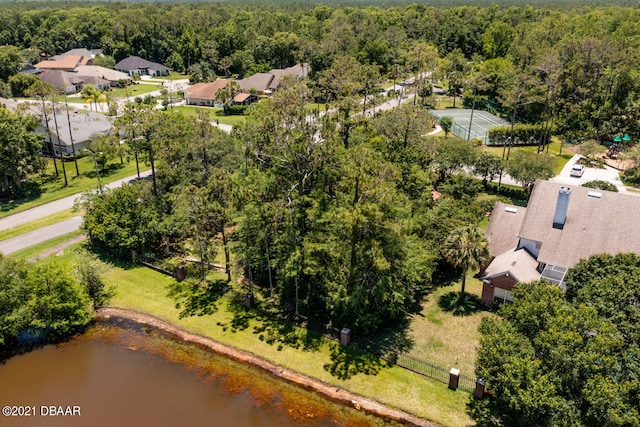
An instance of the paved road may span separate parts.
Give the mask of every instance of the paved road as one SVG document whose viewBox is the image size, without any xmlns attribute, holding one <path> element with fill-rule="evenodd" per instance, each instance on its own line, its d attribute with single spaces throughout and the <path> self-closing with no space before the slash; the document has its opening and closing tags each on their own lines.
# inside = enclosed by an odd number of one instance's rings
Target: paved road
<svg viewBox="0 0 640 427">
<path fill-rule="evenodd" d="M 0 253 L 7 255 L 66 234 L 76 231 L 80 228 L 82 221 L 82 216 L 77 216 L 61 222 L 44 227 L 22 235 L 2 241 L 0 243 Z"/>
<path fill-rule="evenodd" d="M 73 207 L 76 199 L 80 197 L 80 193 L 61 199 L 18 213 L 0 219 L 0 231 L 9 229 L 63 211 Z M 123 182 L 127 182 L 137 177 L 137 174 L 110 183 L 105 186 L 108 188 L 115 188 L 121 186 Z M 145 177 L 150 175 L 151 171 L 140 172 L 141 177 Z"/>
</svg>

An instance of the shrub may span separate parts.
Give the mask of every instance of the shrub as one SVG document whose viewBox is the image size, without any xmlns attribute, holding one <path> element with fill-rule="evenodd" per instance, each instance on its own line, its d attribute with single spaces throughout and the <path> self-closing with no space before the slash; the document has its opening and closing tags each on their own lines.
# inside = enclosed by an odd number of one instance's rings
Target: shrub
<svg viewBox="0 0 640 427">
<path fill-rule="evenodd" d="M 247 108 L 247 106 L 245 105 L 225 105 L 223 111 L 225 116 L 226 115 L 244 115 Z"/>
</svg>

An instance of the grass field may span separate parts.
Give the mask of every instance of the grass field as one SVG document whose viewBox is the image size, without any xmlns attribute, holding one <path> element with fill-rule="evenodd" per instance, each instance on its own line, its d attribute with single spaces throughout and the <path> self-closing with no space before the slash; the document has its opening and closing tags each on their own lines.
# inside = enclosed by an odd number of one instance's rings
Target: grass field
<svg viewBox="0 0 640 427">
<path fill-rule="evenodd" d="M 461 391 L 452 391 L 444 384 L 388 364 L 380 359 L 351 349 L 344 349 L 333 341 L 252 310 L 247 309 L 224 292 L 224 285 L 220 282 L 207 289 L 199 288 L 185 282 L 179 284 L 170 278 L 147 268 L 120 261 L 108 265 L 104 278 L 107 284 L 116 288 L 116 295 L 110 305 L 150 314 L 191 331 L 253 353 L 282 366 L 298 371 L 331 384 L 377 400 L 392 407 L 396 407 L 446 426 L 461 426 L 470 425 L 471 421 L 465 410 L 471 394 Z M 425 310 L 426 316 L 442 322 L 442 330 L 456 323 L 453 315 L 445 312 L 437 315 L 435 307 L 426 306 Z M 82 246 L 76 243 L 57 259 L 72 266 L 75 256 L 73 252 Z M 419 334 L 423 324 L 417 324 L 414 333 Z M 223 278 L 214 274 L 209 279 Z"/>
<path fill-rule="evenodd" d="M 34 183 L 39 187 L 39 192 L 35 191 L 31 197 L 20 199 L 10 199 L 0 200 L 0 218 L 56 200 L 72 195 L 95 189 L 98 184 L 94 164 L 92 158 L 88 156 L 78 159 L 78 169 L 81 174 L 77 176 L 73 160 L 65 162 L 68 185 L 64 185 L 63 172 L 61 162 L 57 161 L 59 176 L 55 177 L 53 159 L 47 159 L 48 164 L 44 175 L 34 179 Z M 121 165 L 118 159 L 114 159 L 106 165 L 105 170 L 99 170 L 102 185 L 132 175 L 136 174 L 136 165 L 134 159 Z M 141 162 L 140 166 L 141 171 L 150 168 Z"/>
<path fill-rule="evenodd" d="M 208 112 L 208 116 L 210 121 L 217 121 L 222 124 L 232 125 L 241 124 L 246 121 L 246 116 L 237 115 L 231 116 L 224 116 L 222 109 L 210 107 L 186 106 L 178 106 L 173 108 L 174 112 L 175 111 L 181 112 L 187 116 L 195 117 L 199 110 Z"/>
<path fill-rule="evenodd" d="M 573 157 L 574 153 L 563 148 L 561 155 L 560 152 L 560 142 L 554 139 L 549 145 L 548 150 L 545 148 L 545 153 L 548 151 L 548 154 L 554 158 L 555 164 L 554 171 L 557 175 L 561 171 L 565 164 Z M 510 155 L 516 152 L 521 151 L 529 153 L 537 153 L 537 146 L 515 146 L 510 148 Z M 502 158 L 504 147 L 500 146 L 492 146 L 490 147 L 484 147 L 485 150 L 490 152 Z"/>
</svg>

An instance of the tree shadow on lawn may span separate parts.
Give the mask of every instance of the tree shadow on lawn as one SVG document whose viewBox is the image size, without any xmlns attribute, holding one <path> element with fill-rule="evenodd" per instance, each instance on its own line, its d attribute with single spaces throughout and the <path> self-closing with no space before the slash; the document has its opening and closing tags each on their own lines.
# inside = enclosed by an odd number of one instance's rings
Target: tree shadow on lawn
<svg viewBox="0 0 640 427">
<path fill-rule="evenodd" d="M 317 351 L 322 343 L 322 335 L 297 326 L 292 322 L 273 312 L 262 311 L 258 308 L 249 309 L 241 301 L 233 300 L 229 302 L 228 309 L 233 315 L 231 321 L 224 323 L 220 322 L 216 323 L 225 331 L 229 329 L 233 332 L 248 329 L 251 325 L 251 321 L 255 321 L 258 325 L 253 326 L 253 333 L 257 335 L 259 340 L 276 347 L 279 352 L 286 347 L 308 351 Z"/>
<path fill-rule="evenodd" d="M 168 296 L 176 301 L 176 309 L 181 310 L 179 314 L 180 318 L 195 316 L 201 316 L 213 314 L 217 311 L 217 301 L 230 289 L 225 280 L 217 280 L 215 281 L 208 281 L 195 285 L 185 281 L 179 282 L 174 280 L 169 286 L 169 291 Z"/>
<path fill-rule="evenodd" d="M 377 375 L 380 370 L 391 365 L 376 355 L 351 347 L 343 347 L 336 343 L 332 343 L 331 358 L 332 363 L 325 364 L 324 369 L 336 378 L 343 380 L 349 379 L 358 374 L 373 375 Z"/>
<path fill-rule="evenodd" d="M 410 325 L 410 319 L 407 318 L 397 321 L 397 323 L 389 325 L 372 334 L 362 337 L 358 336 L 352 337 L 352 342 L 364 351 L 380 356 L 392 357 L 396 354 L 409 352 L 413 349 L 415 342 L 408 332 Z"/>
<path fill-rule="evenodd" d="M 30 181 L 22 184 L 20 191 L 14 195 L 3 195 L 0 199 L 0 211 L 7 212 L 17 208 L 26 203 L 30 202 L 39 198 L 45 190 L 42 189 L 40 184 L 35 182 Z M 44 178 L 49 180 L 48 176 Z"/>
<path fill-rule="evenodd" d="M 443 311 L 452 313 L 455 316 L 468 316 L 480 311 L 487 311 L 488 309 L 481 302 L 480 298 L 476 295 L 468 293 L 461 294 L 457 291 L 452 291 L 441 296 L 438 301 L 438 305 Z"/>
</svg>

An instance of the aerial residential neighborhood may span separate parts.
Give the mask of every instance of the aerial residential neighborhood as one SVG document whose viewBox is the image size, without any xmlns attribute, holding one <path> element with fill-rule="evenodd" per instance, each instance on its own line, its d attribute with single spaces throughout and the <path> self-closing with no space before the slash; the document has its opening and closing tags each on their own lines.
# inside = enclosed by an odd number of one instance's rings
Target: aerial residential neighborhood
<svg viewBox="0 0 640 427">
<path fill-rule="evenodd" d="M 370 425 L 463 426 L 640 426 L 640 181 L 640 26 L 640 11 L 631 4 L 598 0 L 587 5 L 568 1 L 411 3 L 370 1 L 348 4 L 305 2 L 188 3 L 170 2 L 3 2 L 0 19 L 0 425 L 141 425 L 328 426 Z"/>
</svg>

